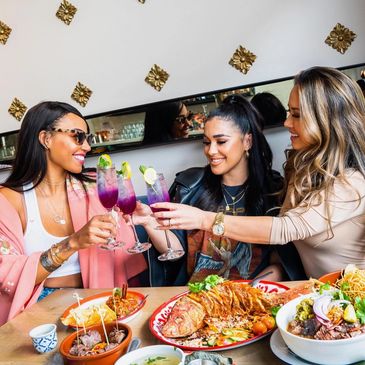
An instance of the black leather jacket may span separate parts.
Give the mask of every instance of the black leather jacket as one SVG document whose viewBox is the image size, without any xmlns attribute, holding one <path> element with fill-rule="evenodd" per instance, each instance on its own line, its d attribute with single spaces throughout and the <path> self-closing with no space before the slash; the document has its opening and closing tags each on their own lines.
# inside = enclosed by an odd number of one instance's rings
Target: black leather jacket
<svg viewBox="0 0 365 365">
<path fill-rule="evenodd" d="M 152 247 L 148 252 L 150 279 L 151 286 L 159 286 L 186 285 L 188 280 L 186 255 L 177 261 L 169 262 L 162 262 L 157 259 L 159 253 Z M 200 195 L 200 191 L 204 176 L 204 168 L 200 167 L 193 167 L 176 174 L 175 180 L 169 190 L 171 201 L 192 205 L 196 202 Z M 270 253 L 273 251 L 277 252 L 288 279 L 291 280 L 301 280 L 306 278 L 300 258 L 294 245 L 291 242 L 285 245 L 266 245 L 266 250 L 265 257 L 262 262 L 252 275 L 255 276 L 269 264 Z M 187 231 L 176 230 L 174 231 L 184 248 L 187 253 Z M 282 178 L 278 172 L 273 171 L 273 177 L 274 183 L 281 184 Z"/>
</svg>

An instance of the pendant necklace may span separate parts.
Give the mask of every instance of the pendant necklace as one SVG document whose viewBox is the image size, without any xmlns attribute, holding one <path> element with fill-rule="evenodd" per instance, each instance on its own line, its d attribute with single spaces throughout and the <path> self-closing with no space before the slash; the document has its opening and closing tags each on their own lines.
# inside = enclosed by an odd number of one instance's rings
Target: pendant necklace
<svg viewBox="0 0 365 365">
<path fill-rule="evenodd" d="M 222 186 L 224 192 L 223 193 L 223 197 L 226 204 L 225 210 L 228 211 L 230 211 L 232 206 L 232 211 L 234 214 L 235 210 L 235 205 L 242 200 L 245 195 L 247 188 L 247 186 L 236 195 L 232 195 Z M 232 201 L 231 203 L 228 203 L 225 193 L 229 196 Z"/>
<path fill-rule="evenodd" d="M 52 218 L 57 224 L 64 225 L 66 224 L 65 213 L 65 206 L 63 206 L 63 210 L 62 214 L 60 214 L 58 213 L 48 197 L 46 195 L 43 190 L 39 185 L 38 188 L 41 194 L 45 200 L 49 211 L 53 212 L 53 216 Z"/>
</svg>

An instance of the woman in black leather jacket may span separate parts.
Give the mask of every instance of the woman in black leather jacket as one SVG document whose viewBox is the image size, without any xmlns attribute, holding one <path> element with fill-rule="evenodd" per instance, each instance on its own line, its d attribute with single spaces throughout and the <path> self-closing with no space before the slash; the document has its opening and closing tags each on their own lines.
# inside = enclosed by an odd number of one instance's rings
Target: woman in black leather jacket
<svg viewBox="0 0 365 365">
<path fill-rule="evenodd" d="M 226 98 L 218 108 L 210 113 L 205 125 L 203 142 L 208 164 L 205 168 L 192 168 L 178 173 L 170 191 L 170 195 L 173 201 L 192 205 L 204 210 L 219 212 L 230 215 L 273 215 L 280 203 L 278 194 L 282 187 L 282 178 L 278 172 L 272 170 L 272 152 L 264 136 L 258 126 L 260 116 L 252 105 L 242 97 L 235 95 Z M 270 280 L 280 280 L 284 278 L 297 279 L 304 278 L 299 257 L 293 246 L 279 247 L 279 252 L 268 246 L 239 242 L 204 231 L 173 230 L 172 241 L 175 248 L 183 248 L 186 254 L 180 259 L 172 262 L 159 262 L 157 257 L 164 248 L 164 240 L 159 238 L 162 233 L 153 229 L 154 225 L 150 223 L 143 223 L 156 249 L 149 250 L 150 277 L 151 285 L 155 286 L 172 285 L 184 285 L 189 281 L 199 281 L 210 274 L 217 274 L 229 279 L 245 279 L 252 278 L 265 271 L 273 270 Z M 147 214 L 148 207 L 137 209 L 140 215 Z"/>
</svg>

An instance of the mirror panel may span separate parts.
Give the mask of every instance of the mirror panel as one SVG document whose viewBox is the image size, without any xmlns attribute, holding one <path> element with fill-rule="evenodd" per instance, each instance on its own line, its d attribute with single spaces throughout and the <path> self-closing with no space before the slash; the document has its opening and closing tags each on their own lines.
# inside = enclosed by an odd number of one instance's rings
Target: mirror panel
<svg viewBox="0 0 365 365">
<path fill-rule="evenodd" d="M 209 112 L 218 106 L 226 96 L 233 94 L 239 94 L 250 100 L 256 95 L 265 92 L 271 93 L 279 99 L 286 110 L 290 91 L 293 84 L 292 76 L 283 79 L 264 82 L 257 84 L 247 85 L 243 87 L 221 90 L 165 101 L 86 116 L 94 137 L 89 156 L 105 152 L 110 153 L 125 150 L 137 149 L 155 145 L 161 145 L 171 143 L 179 143 L 189 140 L 202 138 L 204 121 Z M 15 154 L 16 139 L 18 130 L 0 134 L 0 169 L 9 168 Z M 355 80 L 359 80 L 364 73 L 365 63 L 341 68 L 344 73 Z M 282 122 L 265 125 L 264 129 L 282 127 Z M 150 135 L 150 130 L 152 138 L 144 138 Z"/>
</svg>

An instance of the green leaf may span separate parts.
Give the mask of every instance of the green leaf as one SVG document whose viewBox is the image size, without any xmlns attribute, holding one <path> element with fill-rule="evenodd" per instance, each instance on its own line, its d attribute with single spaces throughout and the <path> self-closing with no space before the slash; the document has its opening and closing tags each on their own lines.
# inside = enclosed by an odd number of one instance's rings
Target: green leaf
<svg viewBox="0 0 365 365">
<path fill-rule="evenodd" d="M 275 306 L 271 308 L 271 313 L 273 317 L 276 317 L 277 314 L 281 307 L 282 306 Z"/>
<path fill-rule="evenodd" d="M 324 291 L 332 289 L 331 288 L 331 286 L 329 282 L 326 283 L 322 285 L 320 285 L 319 292 L 321 294 L 323 294 Z"/>
<path fill-rule="evenodd" d="M 354 307 L 355 307 L 356 315 L 359 320 L 361 324 L 365 324 L 365 298 L 363 299 L 356 297 Z"/>
<path fill-rule="evenodd" d="M 145 165 L 141 165 L 140 164 L 139 169 L 142 174 L 144 174 L 144 173 L 147 168 Z"/>
<path fill-rule="evenodd" d="M 198 292 L 202 290 L 206 290 L 206 291 L 211 289 L 220 283 L 222 283 L 225 279 L 217 275 L 208 275 L 203 281 L 194 283 L 188 283 L 189 290 L 192 292 Z"/>
</svg>

